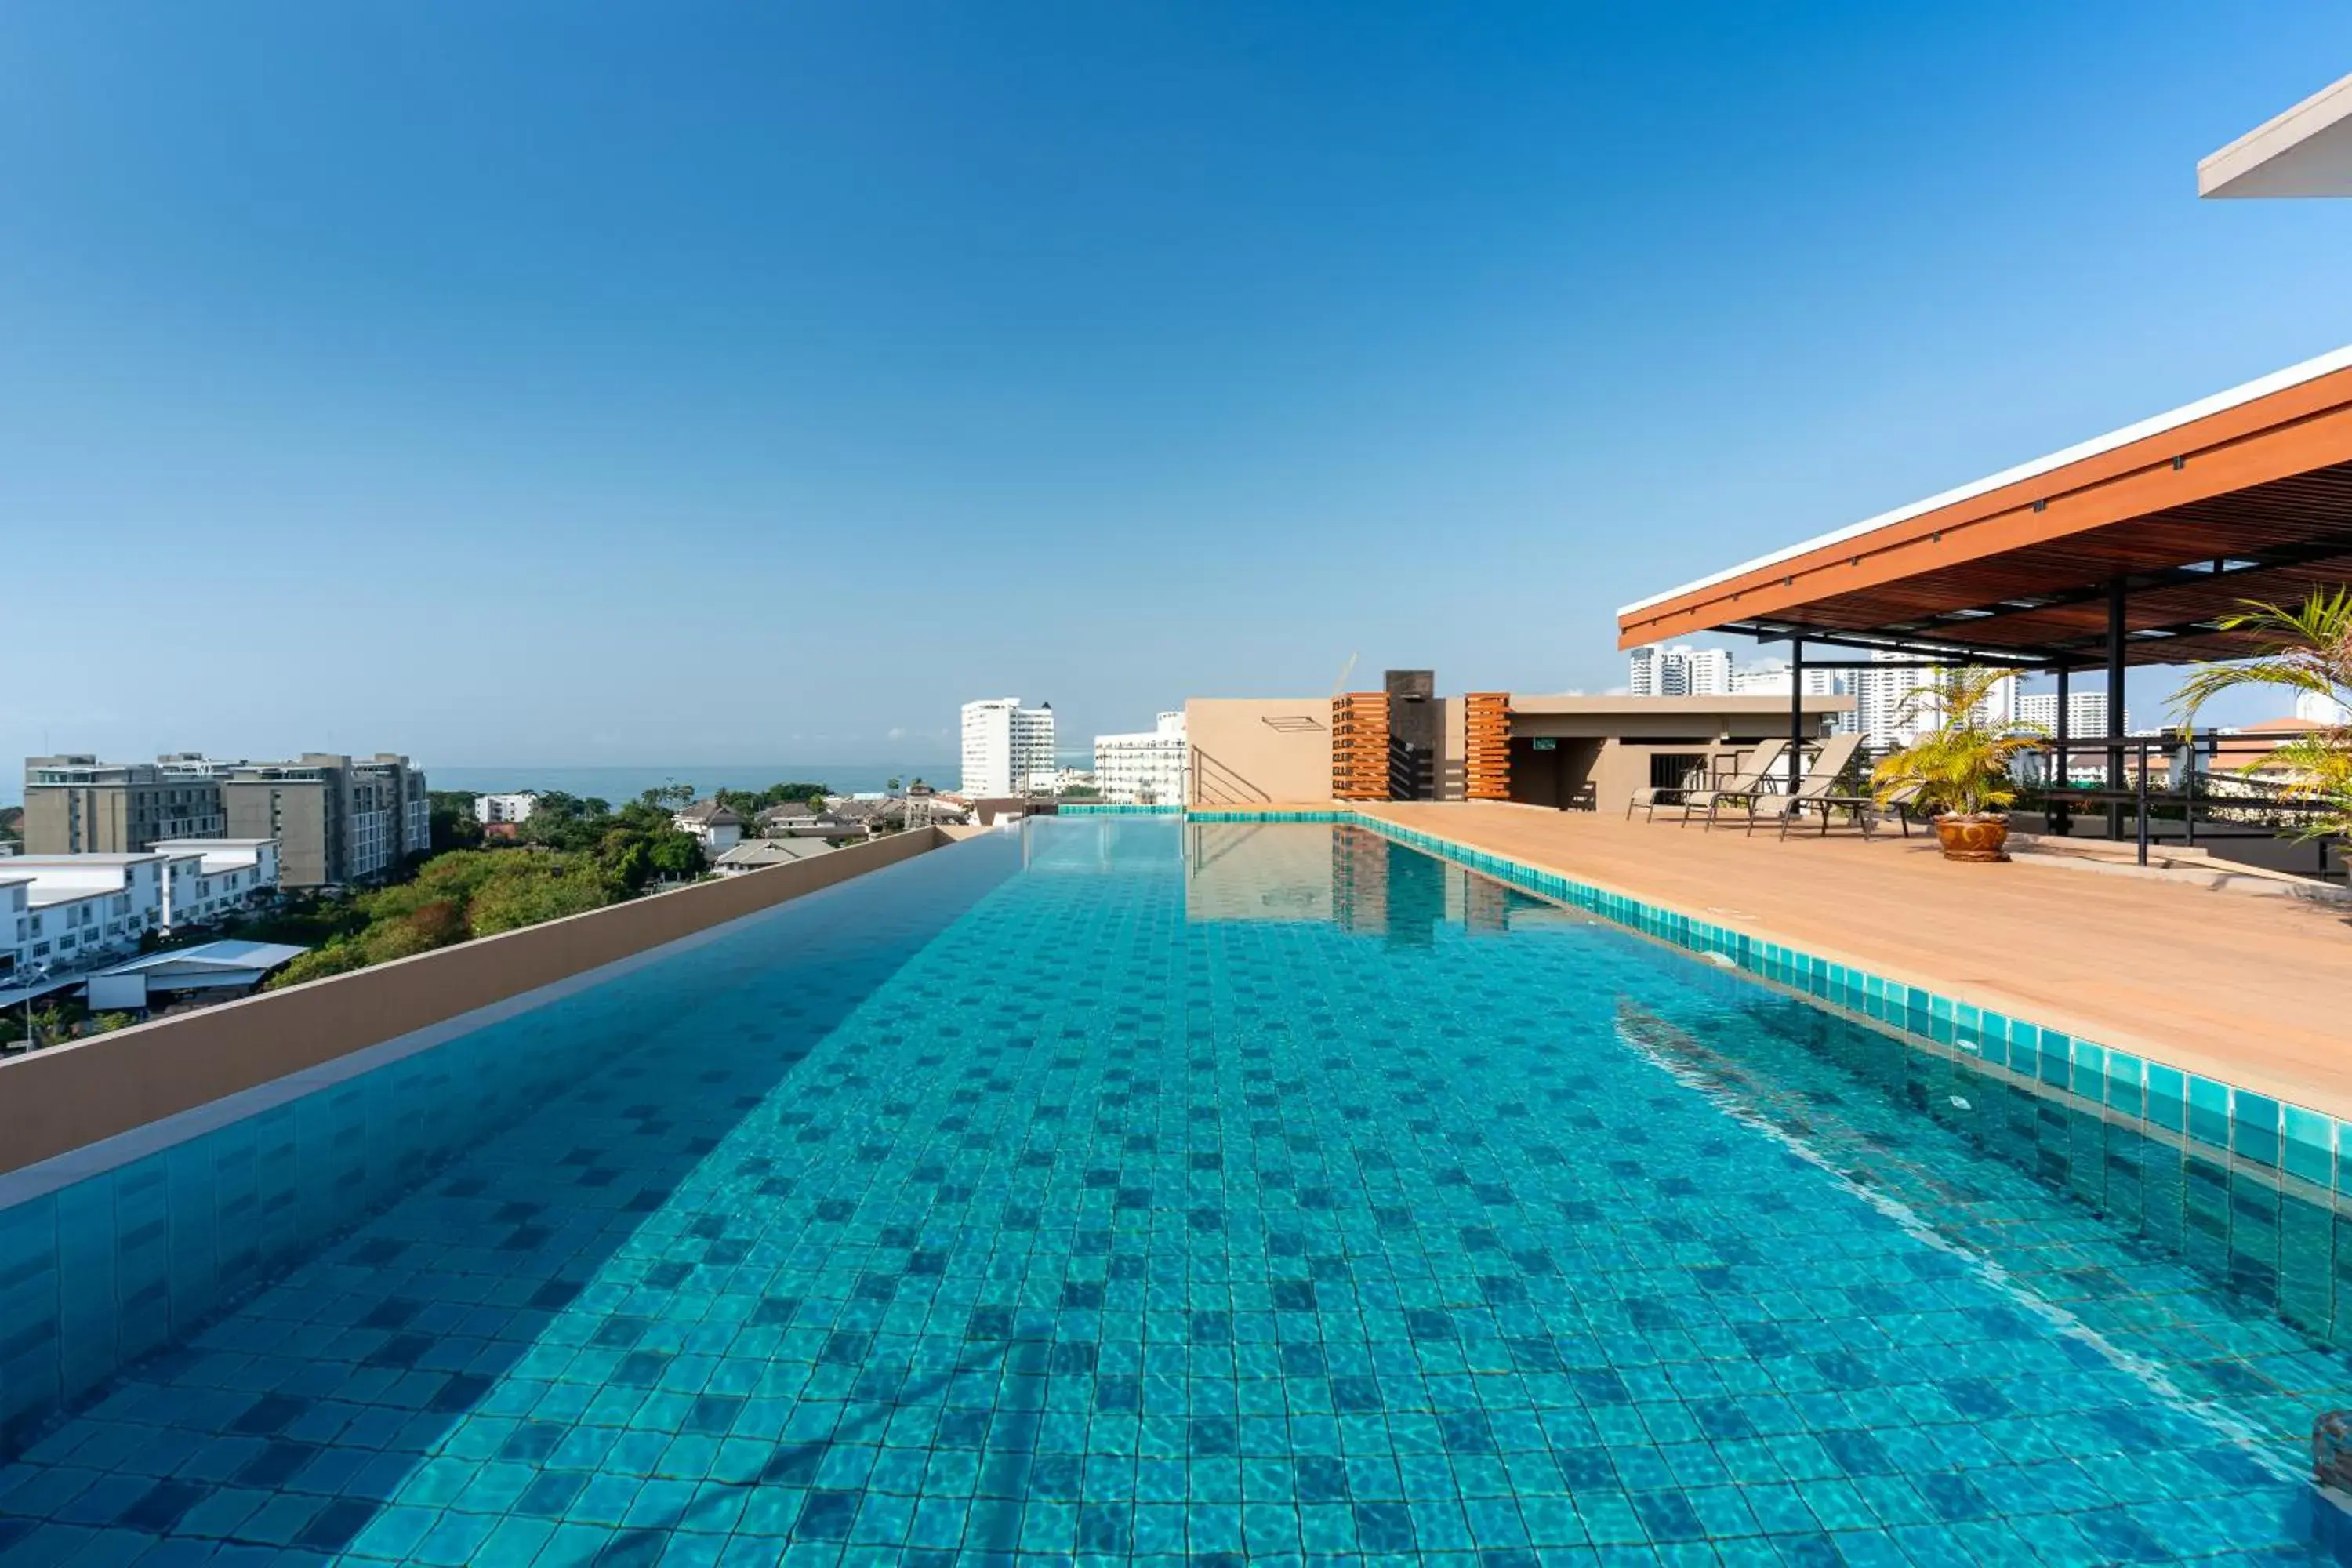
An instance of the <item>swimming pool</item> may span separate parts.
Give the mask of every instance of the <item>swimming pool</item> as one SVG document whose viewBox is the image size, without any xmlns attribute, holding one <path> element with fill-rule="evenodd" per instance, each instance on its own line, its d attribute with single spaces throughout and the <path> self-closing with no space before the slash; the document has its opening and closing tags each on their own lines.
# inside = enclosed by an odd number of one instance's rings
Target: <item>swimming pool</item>
<svg viewBox="0 0 2352 1568">
<path fill-rule="evenodd" d="M 2297 1476 L 2312 1415 L 2352 1399 L 2352 1364 L 2273 1310 L 2283 1292 L 2333 1289 L 2332 1254 L 2274 1194 L 2019 1086 L 1351 826 L 1108 816 L 1034 822 L 799 901 L 503 1027 L 565 1039 L 581 1067 L 567 1085 L 50 1431 L 0 1473 L 0 1561 L 394 1560 L 435 1563 L 1097 1561 L 1408 1562 L 2333 1560 L 2333 1513 Z M 2155 1247 L 2144 1214 L 2170 1201 L 2215 1258 Z"/>
</svg>

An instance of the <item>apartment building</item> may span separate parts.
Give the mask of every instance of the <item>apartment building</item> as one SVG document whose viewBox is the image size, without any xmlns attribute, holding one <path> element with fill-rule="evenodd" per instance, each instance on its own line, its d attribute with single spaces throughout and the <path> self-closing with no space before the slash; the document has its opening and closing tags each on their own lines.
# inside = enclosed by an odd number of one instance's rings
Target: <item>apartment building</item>
<svg viewBox="0 0 2352 1568">
<path fill-rule="evenodd" d="M 1106 801 L 1143 804 L 1181 804 L 1184 800 L 1189 758 L 1185 714 L 1181 710 L 1158 713 L 1154 731 L 1097 736 L 1094 742 L 1095 784 Z"/>
<path fill-rule="evenodd" d="M 11 857 L 0 875 L 0 899 L 5 899 L 7 922 L 0 931 L 0 973 L 24 974 L 45 969 L 66 969 L 102 957 L 135 951 L 144 932 L 163 929 L 163 909 L 173 857 L 149 852 Z"/>
<path fill-rule="evenodd" d="M 540 796 L 534 792 L 511 793 L 481 795 L 475 797 L 475 816 L 478 823 L 487 826 L 493 824 L 520 824 L 528 821 Z"/>
<path fill-rule="evenodd" d="M 226 836 L 277 840 L 282 885 L 302 889 L 355 884 L 380 879 L 408 856 L 430 848 L 430 808 L 425 775 L 402 755 L 383 753 L 362 759 L 331 753 L 307 753 L 293 762 L 230 764 L 218 784 L 226 820 Z"/>
<path fill-rule="evenodd" d="M 968 799 L 998 798 L 1028 793 L 1036 776 L 1045 774 L 1048 790 L 1056 770 L 1055 719 L 1049 703 L 1024 709 L 1018 697 L 967 702 L 961 709 L 962 777 L 961 793 Z"/>
<path fill-rule="evenodd" d="M 1701 648 L 1687 645 L 1651 645 L 1631 650 L 1628 694 L 1636 697 L 1728 695 L 1733 688 L 1730 653 L 1723 648 Z"/>
<path fill-rule="evenodd" d="M 278 890 L 280 880 L 278 841 L 261 838 L 160 841 L 153 851 L 171 858 L 173 874 L 165 883 L 164 927 L 209 924 L 253 907 Z"/>
<path fill-rule="evenodd" d="M 183 752 L 164 755 L 152 763 L 109 763 L 85 753 L 34 758 L 26 763 L 26 850 L 33 855 L 138 854 L 168 840 L 271 839 L 278 845 L 283 885 L 305 889 L 371 880 L 430 845 L 430 807 L 425 777 L 405 756 L 385 753 L 357 759 L 342 754 L 310 753 L 287 763 L 227 761 Z"/>
<path fill-rule="evenodd" d="M 2122 731 L 2110 731 L 2107 692 L 2102 689 L 2069 690 L 2067 703 L 2067 734 L 2075 737 L 2103 737 L 2116 733 L 2130 733 L 2131 716 L 2126 709 Z M 2058 704 L 2055 691 L 2020 695 L 2017 700 L 2017 721 L 2054 735 L 2058 727 Z"/>
<path fill-rule="evenodd" d="M 278 846 L 271 840 L 165 840 L 146 852 L 16 856 L 6 859 L 0 874 L 0 975 L 40 968 L 68 969 L 99 958 L 135 951 L 142 936 L 210 924 L 246 910 L 278 890 Z"/>
<path fill-rule="evenodd" d="M 163 838 L 218 837 L 226 831 L 218 788 L 210 774 L 193 767 L 187 754 L 176 754 L 152 763 L 108 763 L 89 753 L 27 758 L 25 766 L 25 846 L 33 854 L 138 853 Z"/>
</svg>

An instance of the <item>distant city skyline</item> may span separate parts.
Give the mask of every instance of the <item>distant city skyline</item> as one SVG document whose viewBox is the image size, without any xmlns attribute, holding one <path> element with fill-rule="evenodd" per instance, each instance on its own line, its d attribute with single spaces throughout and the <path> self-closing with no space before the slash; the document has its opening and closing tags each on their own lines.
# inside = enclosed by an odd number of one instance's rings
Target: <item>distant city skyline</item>
<svg viewBox="0 0 2352 1568">
<path fill-rule="evenodd" d="M 2285 0 L 2241 27 L 2184 5 L 1924 8 L 1233 6 L 1034 11 L 734 8 L 671 27 L 604 9 L 255 7 L 230 28 L 204 8 L 26 7 L 11 17 L 0 139 L 9 219 L 0 237 L 0 775 L 25 754 L 396 745 L 435 768 L 517 757 L 614 766 L 691 756 L 952 754 L 958 706 L 975 690 L 1051 700 L 1069 736 L 1136 731 L 1175 696 L 1324 695 L 1346 668 L 1437 668 L 1468 689 L 1602 690 L 1619 682 L 1618 605 L 2352 342 L 2352 203 L 2199 203 L 2194 162 L 2316 88 L 2352 57 L 2352 11 Z M 2151 673 L 2130 700 L 2153 716 L 2175 678 Z"/>
</svg>

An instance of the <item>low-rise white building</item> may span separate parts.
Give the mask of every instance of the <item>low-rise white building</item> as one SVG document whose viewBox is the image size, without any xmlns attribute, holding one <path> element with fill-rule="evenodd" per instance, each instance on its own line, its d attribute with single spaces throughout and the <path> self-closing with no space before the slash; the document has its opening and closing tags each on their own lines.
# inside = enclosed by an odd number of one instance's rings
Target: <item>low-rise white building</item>
<svg viewBox="0 0 2352 1568">
<path fill-rule="evenodd" d="M 529 821 L 540 795 L 535 792 L 510 793 L 480 795 L 475 797 L 474 812 L 477 822 L 485 825 L 499 823 L 521 823 Z"/>
<path fill-rule="evenodd" d="M 1104 801 L 1134 804 L 1180 804 L 1185 799 L 1189 753 L 1185 714 L 1181 710 L 1160 712 L 1153 731 L 1097 736 L 1095 742 L 1095 782 Z"/>
<path fill-rule="evenodd" d="M 278 843 L 267 838 L 171 840 L 137 854 L 92 853 L 9 857 L 0 879 L 0 975 L 75 968 L 99 958 L 137 951 L 142 936 L 208 924 L 242 911 L 275 892 L 278 882 Z"/>
<path fill-rule="evenodd" d="M 22 903 L 11 900 L 8 958 L 15 973 L 72 968 L 100 958 L 135 951 L 146 931 L 163 930 L 163 903 L 172 858 L 151 851 L 143 853 L 13 857 L 9 859 L 5 879 L 21 889 Z"/>
<path fill-rule="evenodd" d="M 270 838 L 159 840 L 153 850 L 173 857 L 174 875 L 167 888 L 165 928 L 210 923 L 244 911 L 274 896 L 279 888 L 278 843 Z"/>
<path fill-rule="evenodd" d="M 697 802 L 676 814 L 673 819 L 675 827 L 694 837 L 702 847 L 707 858 L 714 859 L 740 844 L 743 836 L 744 825 L 740 815 L 714 799 Z"/>
</svg>

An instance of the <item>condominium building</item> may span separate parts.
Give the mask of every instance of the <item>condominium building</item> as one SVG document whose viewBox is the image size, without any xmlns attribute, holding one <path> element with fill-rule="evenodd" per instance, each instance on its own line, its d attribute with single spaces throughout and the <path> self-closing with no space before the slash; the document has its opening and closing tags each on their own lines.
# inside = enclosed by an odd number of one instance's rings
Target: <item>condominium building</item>
<svg viewBox="0 0 2352 1568">
<path fill-rule="evenodd" d="M 211 774 L 192 771 L 184 755 L 163 758 L 155 763 L 103 763 L 92 754 L 69 754 L 27 758 L 25 766 L 25 846 L 31 854 L 137 853 L 165 838 L 221 837 L 226 830 L 219 791 Z"/>
<path fill-rule="evenodd" d="M 357 759 L 342 754 L 308 753 L 291 763 L 219 761 L 192 752 L 166 754 L 152 763 L 110 763 L 86 754 L 30 758 L 26 764 L 26 850 L 33 855 L 136 854 L 170 840 L 269 839 L 280 845 L 284 885 L 303 888 L 361 882 L 381 876 L 404 858 L 430 847 L 430 808 L 425 778 L 404 756 L 387 753 Z"/>
<path fill-rule="evenodd" d="M 364 759 L 332 753 L 307 753 L 294 762 L 226 764 L 219 787 L 230 836 L 275 838 L 280 846 L 281 881 L 289 888 L 340 886 L 373 880 L 391 871 L 403 858 L 430 848 L 430 807 L 425 777 L 403 755 L 381 753 Z"/>
<path fill-rule="evenodd" d="M 2126 709 L 2122 731 L 2110 731 L 2108 700 L 2105 690 L 2071 690 L 2068 694 L 2066 733 L 2075 737 L 2102 737 L 2114 733 L 2130 733 L 2130 712 Z M 2054 735 L 2058 729 L 2058 708 L 2055 691 L 2025 694 L 2017 698 L 2017 721 Z"/>
<path fill-rule="evenodd" d="M 486 826 L 498 823 L 519 824 L 529 821 L 539 796 L 534 791 L 478 795 L 475 799 L 475 816 L 477 822 Z"/>
<path fill-rule="evenodd" d="M 1042 773 L 1050 779 L 1056 770 L 1055 719 L 1049 703 L 1024 709 L 1018 697 L 966 702 L 961 709 L 962 776 L 961 793 L 968 799 L 1002 797 L 1028 793 L 1034 778 Z"/>
<path fill-rule="evenodd" d="M 1729 651 L 1719 648 L 1701 648 L 1687 645 L 1651 645 L 1634 649 L 1630 656 L 1630 696 L 1721 696 L 1731 692 L 1732 669 Z"/>
<path fill-rule="evenodd" d="M 1105 801 L 1140 804 L 1180 804 L 1184 801 L 1189 758 L 1185 713 L 1176 710 L 1158 713 L 1154 731 L 1097 736 L 1094 744 L 1096 785 Z"/>
</svg>

